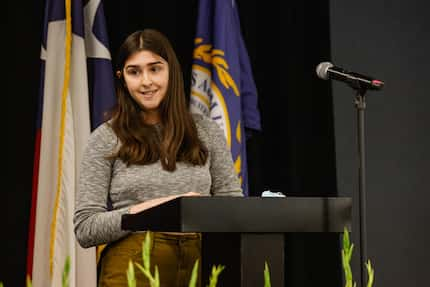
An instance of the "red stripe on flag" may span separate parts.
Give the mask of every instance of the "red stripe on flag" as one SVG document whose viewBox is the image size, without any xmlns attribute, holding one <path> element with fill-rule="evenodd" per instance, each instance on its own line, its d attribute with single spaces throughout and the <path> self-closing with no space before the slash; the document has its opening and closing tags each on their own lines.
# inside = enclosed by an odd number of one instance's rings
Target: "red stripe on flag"
<svg viewBox="0 0 430 287">
<path fill-rule="evenodd" d="M 27 256 L 27 274 L 32 278 L 33 261 L 34 243 L 35 229 L 36 211 L 37 203 L 38 181 L 39 171 L 40 149 L 41 135 L 41 131 L 39 128 L 36 133 L 35 144 L 34 161 L 33 168 L 32 191 L 32 199 L 30 216 L 29 229 L 28 239 Z"/>
</svg>

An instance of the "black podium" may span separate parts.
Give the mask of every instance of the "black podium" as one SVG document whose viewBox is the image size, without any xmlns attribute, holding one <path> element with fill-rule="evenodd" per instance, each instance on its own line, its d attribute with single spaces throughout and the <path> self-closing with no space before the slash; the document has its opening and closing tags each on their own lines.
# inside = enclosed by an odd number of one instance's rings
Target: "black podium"
<svg viewBox="0 0 430 287">
<path fill-rule="evenodd" d="M 268 262 L 270 270 L 272 286 L 284 286 L 285 278 L 284 235 L 288 233 L 342 233 L 345 226 L 350 230 L 351 222 L 351 199 L 344 197 L 299 197 L 277 198 L 242 197 L 182 197 L 134 215 L 125 214 L 122 218 L 122 229 L 135 231 L 142 230 L 173 232 L 203 232 L 202 251 L 202 281 L 205 285 L 208 279 L 211 266 L 217 264 L 225 265 L 226 269 L 220 274 L 223 283 L 219 286 L 240 286 L 244 287 L 263 286 L 264 261 Z"/>
</svg>

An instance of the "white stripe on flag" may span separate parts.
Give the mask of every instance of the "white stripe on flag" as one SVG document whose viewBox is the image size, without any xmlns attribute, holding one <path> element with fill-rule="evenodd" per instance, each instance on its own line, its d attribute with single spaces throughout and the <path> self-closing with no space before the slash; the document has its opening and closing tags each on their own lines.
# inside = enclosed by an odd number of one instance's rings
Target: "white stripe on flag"
<svg viewBox="0 0 430 287">
<path fill-rule="evenodd" d="M 85 28 L 85 32 L 86 56 L 96 58 L 111 59 L 110 53 L 108 49 L 96 38 L 92 30 L 97 10 L 100 4 L 101 0 L 94 0 L 90 1 L 85 5 L 84 10 Z"/>
<path fill-rule="evenodd" d="M 74 136 L 74 157 L 76 161 L 75 170 L 75 182 L 77 188 L 79 171 L 81 159 L 90 133 L 90 108 L 88 92 L 88 84 L 86 63 L 85 46 L 84 39 L 73 34 L 72 62 L 71 65 L 70 91 L 73 110 Z M 75 265 L 76 269 L 76 285 L 70 285 L 70 287 L 74 286 L 81 287 L 92 287 L 96 286 L 96 255 L 95 247 L 87 249 L 83 249 L 77 242 L 72 228 L 71 234 L 76 246 L 76 261 Z M 74 188 L 72 193 L 74 198 L 76 189 Z M 73 206 L 72 213 L 74 210 L 74 205 L 75 201 L 73 201 Z"/>
</svg>

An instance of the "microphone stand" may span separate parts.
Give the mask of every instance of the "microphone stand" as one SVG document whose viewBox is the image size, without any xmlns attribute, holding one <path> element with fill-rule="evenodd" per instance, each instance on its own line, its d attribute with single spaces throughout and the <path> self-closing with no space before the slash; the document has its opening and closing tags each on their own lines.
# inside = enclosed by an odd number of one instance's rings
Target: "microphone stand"
<svg viewBox="0 0 430 287">
<path fill-rule="evenodd" d="M 361 87 L 353 86 L 356 91 L 356 96 L 354 102 L 355 106 L 357 110 L 357 127 L 358 143 L 359 165 L 359 187 L 358 191 L 359 211 L 360 243 L 360 260 L 361 286 L 364 287 L 365 285 L 365 260 L 367 260 L 367 231 L 366 208 L 366 191 L 365 152 L 365 133 L 364 128 L 365 120 L 365 116 L 364 112 L 366 107 L 365 95 L 366 89 Z"/>
</svg>

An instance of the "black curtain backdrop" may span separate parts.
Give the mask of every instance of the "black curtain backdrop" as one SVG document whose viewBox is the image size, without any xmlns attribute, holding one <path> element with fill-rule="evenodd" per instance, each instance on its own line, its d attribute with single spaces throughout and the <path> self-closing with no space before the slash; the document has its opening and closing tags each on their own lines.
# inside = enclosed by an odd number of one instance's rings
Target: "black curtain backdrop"
<svg viewBox="0 0 430 287">
<path fill-rule="evenodd" d="M 330 85 L 316 77 L 315 68 L 319 62 L 330 58 L 329 11 L 328 1 L 295 1 L 293 2 L 284 2 L 280 10 L 279 53 L 280 61 L 279 74 L 273 78 L 266 76 L 266 82 L 271 82 L 275 79 L 280 85 L 276 95 L 271 95 L 266 99 L 265 94 L 260 95 L 261 103 L 267 105 L 261 109 L 266 123 L 263 132 L 264 183 L 289 195 L 296 196 L 337 196 L 333 119 L 333 106 Z M 342 286 L 338 235 L 295 234 L 287 236 L 286 243 L 287 286 Z"/>
<path fill-rule="evenodd" d="M 263 130 L 254 134 L 248 142 L 248 160 L 251 196 L 259 196 L 263 190 L 281 191 L 289 196 L 337 196 L 333 117 L 333 108 L 330 85 L 315 77 L 315 67 L 321 61 L 330 59 L 329 1 L 291 1 L 283 3 L 273 0 L 261 2 L 240 0 L 238 4 L 243 34 L 250 58 L 258 91 Z M 17 108 L 10 109 L 3 122 L 8 122 L 6 150 L 11 151 L 7 157 L 8 172 L 5 181 L 6 205 L 0 218 L 6 218 L 7 235 L 2 235 L 2 266 L 0 270 L 0 279 L 8 286 L 25 286 L 28 221 L 30 212 L 34 141 L 35 118 L 39 85 L 39 66 L 40 40 L 44 1 L 32 1 L 31 9 L 21 9 L 19 2 L 8 1 L 7 26 L 12 33 L 8 39 L 13 39 L 9 53 L 11 62 L 8 66 L 8 106 Z M 155 28 L 167 35 L 173 44 L 183 68 L 187 91 L 189 91 L 191 64 L 198 1 L 105 1 L 105 11 L 113 60 L 120 44 L 128 34 L 138 29 Z M 286 237 L 287 286 L 341 286 L 340 251 L 338 236 L 315 236 L 300 234 Z M 25 89 L 19 88 L 25 80 Z"/>
</svg>

